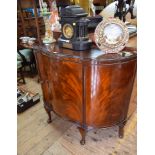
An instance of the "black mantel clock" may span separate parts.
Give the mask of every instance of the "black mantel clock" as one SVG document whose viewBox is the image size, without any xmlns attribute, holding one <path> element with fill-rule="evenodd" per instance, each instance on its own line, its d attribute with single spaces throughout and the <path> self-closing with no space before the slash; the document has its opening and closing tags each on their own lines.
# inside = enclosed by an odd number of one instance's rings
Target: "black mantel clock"
<svg viewBox="0 0 155 155">
<path fill-rule="evenodd" d="M 70 49 L 82 51 L 80 50 L 86 50 L 91 48 L 92 41 L 88 39 L 88 29 L 87 29 L 89 21 L 86 17 L 88 15 L 80 6 L 76 5 L 70 5 L 72 6 L 68 6 L 60 11 L 60 21 L 62 28 L 62 34 L 60 38 L 58 39 L 58 43 L 60 47 L 68 48 Z"/>
</svg>

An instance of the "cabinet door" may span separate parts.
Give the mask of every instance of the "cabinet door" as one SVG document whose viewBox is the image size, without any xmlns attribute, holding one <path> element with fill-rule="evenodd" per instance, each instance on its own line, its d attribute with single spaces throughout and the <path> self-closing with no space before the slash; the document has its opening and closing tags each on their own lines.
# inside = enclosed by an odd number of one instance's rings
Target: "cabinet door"
<svg viewBox="0 0 155 155">
<path fill-rule="evenodd" d="M 99 127 L 110 126 L 115 125 L 122 121 L 126 119 L 127 115 L 128 108 L 134 80 L 136 68 L 136 60 L 132 60 L 124 63 L 106 64 L 98 65 L 93 65 L 87 66 L 86 73 L 86 94 L 87 92 L 86 101 L 86 107 L 87 107 L 86 111 L 87 121 L 86 119 L 87 124 L 92 126 Z"/>
<path fill-rule="evenodd" d="M 53 107 L 53 110 L 59 115 L 66 118 L 76 122 L 82 122 L 82 65 L 79 63 L 72 62 L 68 60 L 69 61 L 54 59 L 53 60 L 52 58 L 50 67 L 51 67 L 50 71 L 51 83 L 52 81 L 51 88 L 51 94 L 53 97 L 52 103 Z"/>
<path fill-rule="evenodd" d="M 49 75 L 50 71 L 50 59 L 49 57 L 45 55 L 40 52 L 36 52 L 35 55 L 37 64 L 38 70 L 40 81 L 42 88 L 44 102 L 49 103 L 47 104 L 52 104 L 51 102 L 52 98 L 50 87 L 50 73 Z"/>
</svg>

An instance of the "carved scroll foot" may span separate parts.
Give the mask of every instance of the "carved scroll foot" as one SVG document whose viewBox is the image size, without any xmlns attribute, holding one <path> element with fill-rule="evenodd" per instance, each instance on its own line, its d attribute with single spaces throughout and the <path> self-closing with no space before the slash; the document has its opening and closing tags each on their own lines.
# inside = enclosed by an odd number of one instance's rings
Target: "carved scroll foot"
<svg viewBox="0 0 155 155">
<path fill-rule="evenodd" d="M 49 117 L 50 117 L 47 121 L 48 124 L 52 122 L 51 117 L 50 118 L 51 114 Z"/>
<path fill-rule="evenodd" d="M 85 142 L 86 130 L 82 128 L 78 127 L 80 133 L 82 138 L 80 141 L 80 144 L 83 145 L 85 144 Z"/>
<path fill-rule="evenodd" d="M 48 124 L 52 122 L 51 113 L 52 109 L 48 106 L 45 104 L 44 105 L 45 110 L 47 113 L 49 118 L 48 118 L 47 122 Z"/>
<path fill-rule="evenodd" d="M 122 139 L 124 135 L 124 127 L 119 126 L 119 138 L 121 138 Z"/>
<path fill-rule="evenodd" d="M 119 138 L 121 138 L 121 140 L 124 136 L 124 127 L 126 123 L 127 122 L 123 122 L 123 123 L 119 125 Z"/>
<path fill-rule="evenodd" d="M 80 144 L 83 145 L 85 144 L 85 139 L 81 139 L 83 140 L 80 140 Z"/>
</svg>

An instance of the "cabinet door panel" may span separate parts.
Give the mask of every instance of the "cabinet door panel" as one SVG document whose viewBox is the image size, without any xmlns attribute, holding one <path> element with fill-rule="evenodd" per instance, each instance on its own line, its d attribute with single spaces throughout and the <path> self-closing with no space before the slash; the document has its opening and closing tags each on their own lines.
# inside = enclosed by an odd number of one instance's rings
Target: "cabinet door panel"
<svg viewBox="0 0 155 155">
<path fill-rule="evenodd" d="M 132 89 L 134 78 L 136 67 L 136 61 L 129 61 L 129 62 L 117 64 L 105 65 L 96 65 L 88 66 L 86 70 L 86 93 L 87 91 L 86 100 L 86 114 L 87 118 L 86 121 L 88 125 L 99 127 L 107 126 L 111 126 L 116 124 L 126 119 L 127 111 L 129 105 L 131 92 L 132 92 Z"/>
<path fill-rule="evenodd" d="M 82 65 L 77 63 L 67 61 L 59 60 L 52 60 L 51 63 L 50 67 L 51 67 L 50 71 L 51 83 L 51 93 L 53 96 L 52 105 L 53 103 L 53 110 L 59 115 L 74 121 L 78 122 L 82 122 L 82 76 Z"/>
</svg>

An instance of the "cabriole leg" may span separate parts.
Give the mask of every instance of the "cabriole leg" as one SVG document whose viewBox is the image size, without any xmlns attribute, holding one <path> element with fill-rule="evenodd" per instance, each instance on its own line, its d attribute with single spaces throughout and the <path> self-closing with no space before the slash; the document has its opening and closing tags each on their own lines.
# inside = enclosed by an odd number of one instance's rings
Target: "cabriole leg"
<svg viewBox="0 0 155 155">
<path fill-rule="evenodd" d="M 47 112 L 49 119 L 48 117 L 47 123 L 51 123 L 52 122 L 51 113 L 52 109 L 48 106 L 45 104 L 44 105 L 45 111 Z"/>
<path fill-rule="evenodd" d="M 126 123 L 127 122 L 124 122 L 120 124 L 119 127 L 119 138 L 123 138 L 124 136 L 124 127 Z"/>
<path fill-rule="evenodd" d="M 80 127 L 78 127 L 80 133 L 82 138 L 80 142 L 81 145 L 84 145 L 85 143 L 86 130 Z"/>
</svg>

